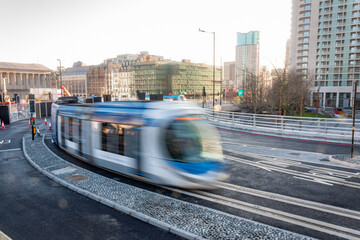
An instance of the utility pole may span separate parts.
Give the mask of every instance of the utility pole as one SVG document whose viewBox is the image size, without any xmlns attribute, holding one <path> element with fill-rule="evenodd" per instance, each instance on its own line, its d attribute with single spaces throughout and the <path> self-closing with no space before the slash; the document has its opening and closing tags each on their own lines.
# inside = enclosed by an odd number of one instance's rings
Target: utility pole
<svg viewBox="0 0 360 240">
<path fill-rule="evenodd" d="M 215 32 L 211 32 L 213 33 L 213 108 L 215 105 Z"/>
<path fill-rule="evenodd" d="M 354 81 L 354 91 L 353 102 L 352 115 L 353 119 L 352 134 L 352 141 L 351 154 L 351 158 L 353 158 L 354 142 L 355 125 L 355 121 L 356 107 L 356 101 L 357 95 L 356 97 L 357 91 L 357 81 Z"/>
<path fill-rule="evenodd" d="M 2 102 L 3 100 L 3 104 L 5 107 L 5 101 L 6 91 L 7 93 L 6 88 L 6 78 L 1 79 L 3 80 L 3 91 L 2 89 L 3 93 L 3 97 Z"/>
<path fill-rule="evenodd" d="M 63 90 L 62 85 L 63 87 L 62 82 L 62 77 L 61 64 L 61 60 L 60 59 L 56 59 L 59 61 L 60 65 L 60 70 L 59 68 L 60 72 L 60 83 L 61 87 L 60 85 L 61 89 L 61 98 L 63 95 Z"/>
<path fill-rule="evenodd" d="M 318 87 L 317 92 L 317 98 L 316 113 L 316 119 L 318 117 L 318 113 L 319 103 L 319 91 L 320 87 Z"/>
<path fill-rule="evenodd" d="M 213 109 L 215 105 L 215 32 L 208 32 L 203 30 L 199 28 L 199 30 L 200 32 L 211 33 L 213 34 Z"/>
</svg>

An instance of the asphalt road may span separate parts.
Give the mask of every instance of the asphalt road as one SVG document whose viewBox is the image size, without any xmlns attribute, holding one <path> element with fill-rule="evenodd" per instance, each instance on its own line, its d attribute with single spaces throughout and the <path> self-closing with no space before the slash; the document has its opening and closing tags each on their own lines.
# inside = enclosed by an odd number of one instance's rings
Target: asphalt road
<svg viewBox="0 0 360 240">
<path fill-rule="evenodd" d="M 89 170 L 118 181 L 181 200 L 200 205 L 290 231 L 321 239 L 343 239 L 338 236 L 293 222 L 278 218 L 276 214 L 265 215 L 262 208 L 294 215 L 342 227 L 360 231 L 360 219 L 347 216 L 319 208 L 315 209 L 289 202 L 279 201 L 274 194 L 291 197 L 300 202 L 304 200 L 336 207 L 342 210 L 360 212 L 360 207 L 357 203 L 360 196 L 360 170 L 284 159 L 270 158 L 249 155 L 245 152 L 237 152 L 223 144 L 225 158 L 228 162 L 229 178 L 226 183 L 228 187 L 219 186 L 215 191 L 190 191 L 160 187 L 141 182 L 94 167 L 76 159 L 62 151 L 49 140 L 44 141 L 50 149 L 64 159 Z M 15 124 L 6 130 L 7 138 L 0 131 L 0 140 L 12 140 L 0 145 L 0 201 L 2 205 L 0 209 L 0 230 L 14 239 L 49 239 L 71 239 L 75 238 L 88 239 L 119 239 L 126 238 L 133 239 L 142 238 L 171 239 L 177 237 L 111 209 L 60 186 L 33 169 L 26 161 L 20 151 L 16 149 L 21 147 L 21 137 L 28 129 L 23 122 Z M 257 146 L 306 151 L 330 154 L 348 152 L 348 146 L 273 138 L 246 134 L 221 131 L 223 141 Z M 269 193 L 269 198 L 247 192 L 238 191 L 235 187 L 242 187 Z M 254 207 L 255 211 L 250 210 L 239 203 L 249 204 Z M 14 149 L 14 151 L 1 152 L 5 149 Z"/>
<path fill-rule="evenodd" d="M 250 133 L 242 132 L 237 132 L 229 130 L 219 130 L 223 140 L 229 139 L 235 143 L 252 145 L 288 149 L 304 151 L 320 153 L 331 154 L 350 154 L 351 146 L 348 144 L 338 144 L 326 142 L 313 141 L 303 140 L 294 140 L 285 138 L 270 136 L 264 136 Z M 355 145 L 354 150 L 354 154 L 360 154 L 360 147 Z"/>
<path fill-rule="evenodd" d="M 21 149 L 21 140 L 24 133 L 29 132 L 28 121 L 21 121 L 8 126 L 6 130 L 0 130 L 0 231 L 13 239 L 83 239 L 89 240 L 94 239 L 181 239 L 180 237 L 143 222 L 92 200 L 68 189 L 51 180 L 33 168 L 26 160 Z"/>
<path fill-rule="evenodd" d="M 241 152 L 230 151 L 224 143 L 224 153 L 227 160 L 230 178 L 226 182 L 234 186 L 239 186 L 282 195 L 351 210 L 360 211 L 357 201 L 360 197 L 360 185 L 355 187 L 343 185 L 346 182 L 360 184 L 359 170 L 344 168 L 340 166 L 330 166 L 286 160 L 286 164 L 279 164 L 276 159 L 264 159 L 248 156 Z M 186 191 L 174 189 L 168 189 L 144 183 L 94 167 L 76 159 L 62 151 L 49 140 L 44 141 L 49 148 L 59 156 L 68 161 L 94 172 L 113 179 L 154 192 L 195 204 L 199 204 L 211 208 L 287 230 L 321 239 L 342 239 L 327 233 L 321 232 L 274 218 L 250 212 L 239 207 L 230 206 L 215 199 L 205 199 L 195 191 Z M 215 190 L 204 192 L 210 194 L 235 201 L 240 201 L 259 206 L 270 208 L 279 211 L 289 213 L 343 227 L 360 230 L 360 221 L 324 211 L 311 209 L 304 207 L 278 201 L 274 199 L 261 197 L 220 187 Z M 267 137 L 251 136 L 231 133 L 231 135 L 221 132 L 223 139 L 227 138 L 247 144 L 252 143 L 262 146 L 274 146 L 292 148 L 303 151 L 314 143 L 302 142 L 289 142 L 280 138 L 277 143 Z M 326 153 L 332 152 L 336 146 L 318 143 L 316 147 L 312 146 L 314 151 L 320 147 Z M 269 166 L 274 166 L 278 169 L 268 170 Z M 337 178 L 330 182 L 331 177 Z M 317 178 L 311 177 L 315 173 Z"/>
</svg>

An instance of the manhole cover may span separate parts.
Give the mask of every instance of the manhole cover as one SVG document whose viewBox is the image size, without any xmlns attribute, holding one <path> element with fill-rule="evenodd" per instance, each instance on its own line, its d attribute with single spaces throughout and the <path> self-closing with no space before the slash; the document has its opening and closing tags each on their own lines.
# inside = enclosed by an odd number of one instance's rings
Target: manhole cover
<svg viewBox="0 0 360 240">
<path fill-rule="evenodd" d="M 21 158 L 17 157 L 12 157 L 14 158 L 9 158 L 6 160 L 10 161 L 19 160 Z"/>
<path fill-rule="evenodd" d="M 72 181 L 77 182 L 87 179 L 89 177 L 87 177 L 83 175 L 70 175 L 72 176 L 67 176 L 68 179 Z"/>
<path fill-rule="evenodd" d="M 300 155 L 300 153 L 288 153 L 291 155 Z"/>
</svg>

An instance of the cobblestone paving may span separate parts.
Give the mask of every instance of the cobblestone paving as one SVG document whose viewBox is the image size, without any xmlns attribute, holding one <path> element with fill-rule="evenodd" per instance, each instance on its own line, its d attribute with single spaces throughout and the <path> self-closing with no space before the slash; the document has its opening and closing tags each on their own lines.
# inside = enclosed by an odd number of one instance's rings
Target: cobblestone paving
<svg viewBox="0 0 360 240">
<path fill-rule="evenodd" d="M 308 237 L 262 224 L 218 211 L 165 196 L 115 181 L 78 167 L 63 160 L 54 154 L 44 145 L 41 137 L 37 137 L 33 142 L 30 137 L 24 137 L 23 142 L 24 153 L 32 164 L 48 176 L 72 189 L 110 206 L 157 226 L 163 228 L 187 238 L 224 239 L 310 239 Z"/>
</svg>

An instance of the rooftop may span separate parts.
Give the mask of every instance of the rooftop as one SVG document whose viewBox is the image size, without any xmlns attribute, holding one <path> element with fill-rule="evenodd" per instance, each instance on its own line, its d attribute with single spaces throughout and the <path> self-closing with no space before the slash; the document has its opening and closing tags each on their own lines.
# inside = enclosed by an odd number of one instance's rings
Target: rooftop
<svg viewBox="0 0 360 240">
<path fill-rule="evenodd" d="M 30 64 L 18 63 L 0 62 L 0 70 L 20 70 L 37 71 L 44 71 L 51 72 L 52 70 L 40 64 Z"/>
</svg>

